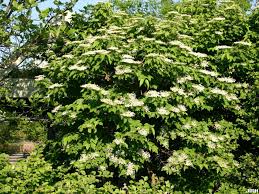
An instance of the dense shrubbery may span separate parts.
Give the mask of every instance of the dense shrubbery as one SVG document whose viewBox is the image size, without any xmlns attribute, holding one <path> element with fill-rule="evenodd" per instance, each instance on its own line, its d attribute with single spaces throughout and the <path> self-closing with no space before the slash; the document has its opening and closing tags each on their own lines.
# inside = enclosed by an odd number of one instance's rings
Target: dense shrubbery
<svg viewBox="0 0 259 194">
<path fill-rule="evenodd" d="M 49 34 L 59 34 L 58 41 L 49 48 L 46 58 L 49 64 L 42 66 L 44 74 L 37 77 L 39 92 L 34 96 L 35 102 L 54 108 L 45 110 L 52 121 L 52 129 L 55 133 L 55 137 L 24 162 L 20 162 L 13 168 L 3 162 L 4 169 L 0 171 L 0 185 L 6 193 L 13 191 L 20 193 L 36 192 L 40 193 L 167 193 L 239 193 L 246 192 L 248 188 L 258 188 L 258 137 L 256 111 L 256 95 L 258 72 L 259 39 L 257 26 L 258 10 L 254 10 L 250 16 L 234 3 L 230 2 L 218 4 L 213 1 L 203 1 L 189 1 L 177 4 L 162 18 L 139 15 L 130 15 L 123 12 L 114 12 L 109 4 L 99 4 L 89 10 L 87 19 L 83 13 L 75 15 Z"/>
</svg>

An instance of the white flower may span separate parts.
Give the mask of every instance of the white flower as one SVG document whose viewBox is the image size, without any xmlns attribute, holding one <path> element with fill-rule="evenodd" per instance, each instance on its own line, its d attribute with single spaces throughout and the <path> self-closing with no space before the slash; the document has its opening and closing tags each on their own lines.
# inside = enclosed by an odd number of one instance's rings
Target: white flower
<svg viewBox="0 0 259 194">
<path fill-rule="evenodd" d="M 77 113 L 74 112 L 70 114 L 70 118 L 76 119 L 75 118 L 77 117 Z"/>
<path fill-rule="evenodd" d="M 195 105 L 196 104 L 200 104 L 201 101 L 199 97 L 196 97 L 194 100 Z"/>
<path fill-rule="evenodd" d="M 71 54 L 67 54 L 62 56 L 64 58 L 72 59 L 74 56 Z"/>
<path fill-rule="evenodd" d="M 117 139 L 117 137 L 114 141 L 115 144 L 119 145 L 123 143 L 124 143 L 123 139 Z"/>
<path fill-rule="evenodd" d="M 149 110 L 148 106 L 144 106 L 143 108 L 145 112 L 149 112 Z"/>
<path fill-rule="evenodd" d="M 142 157 L 147 160 L 150 158 L 150 153 L 141 149 L 139 152 Z"/>
<path fill-rule="evenodd" d="M 123 100 L 115 99 L 114 102 L 115 104 L 120 105 L 124 104 L 124 101 Z"/>
<path fill-rule="evenodd" d="M 127 170 L 126 175 L 133 175 L 135 172 L 134 168 L 134 164 L 130 162 L 129 162 L 127 166 Z"/>
<path fill-rule="evenodd" d="M 200 92 L 204 90 L 205 88 L 203 85 L 199 84 L 200 85 L 194 84 L 191 86 Z"/>
<path fill-rule="evenodd" d="M 169 44 L 174 45 L 178 45 L 176 46 L 183 45 L 185 44 L 177 40 L 173 40 L 175 41 L 170 41 Z"/>
<path fill-rule="evenodd" d="M 51 89 L 61 87 L 63 87 L 63 84 L 56 83 L 51 85 L 47 88 Z"/>
<path fill-rule="evenodd" d="M 116 67 L 115 68 L 115 74 L 117 75 L 121 75 L 129 73 L 133 72 L 132 71 L 129 67 L 118 66 Z"/>
<path fill-rule="evenodd" d="M 86 44 L 82 43 L 77 46 L 82 47 L 87 47 L 92 46 L 90 44 Z"/>
<path fill-rule="evenodd" d="M 215 34 L 220 35 L 222 35 L 224 33 L 220 31 L 215 31 Z"/>
<path fill-rule="evenodd" d="M 67 11 L 65 13 L 66 15 L 64 19 L 64 21 L 65 21 L 69 23 L 71 22 L 73 14 L 71 13 L 73 12 Z"/>
<path fill-rule="evenodd" d="M 180 111 L 184 112 L 187 111 L 186 107 L 183 105 L 178 105 L 178 109 L 179 107 Z"/>
<path fill-rule="evenodd" d="M 108 50 L 112 50 L 115 51 L 119 49 L 118 47 L 114 47 L 112 46 L 108 48 Z"/>
<path fill-rule="evenodd" d="M 157 39 L 153 38 L 149 38 L 145 37 L 142 39 L 145 41 L 155 41 Z"/>
<path fill-rule="evenodd" d="M 219 123 L 215 123 L 214 126 L 216 129 L 220 129 L 222 127 Z"/>
<path fill-rule="evenodd" d="M 97 53 L 94 51 L 90 51 L 86 52 L 82 54 L 83 56 L 88 55 L 95 55 Z"/>
<path fill-rule="evenodd" d="M 217 17 L 212 19 L 214 21 L 222 21 L 226 19 L 223 17 Z"/>
<path fill-rule="evenodd" d="M 207 146 L 212 149 L 216 148 L 216 144 L 212 142 L 209 142 L 208 141 Z"/>
<path fill-rule="evenodd" d="M 171 111 L 175 113 L 179 113 L 180 111 L 180 109 L 176 107 L 172 107 L 174 108 L 171 108 Z"/>
<path fill-rule="evenodd" d="M 68 111 L 64 111 L 64 113 L 63 111 L 61 115 L 64 116 L 68 114 Z"/>
<path fill-rule="evenodd" d="M 135 58 L 130 55 L 129 55 L 126 54 L 121 57 L 124 59 L 133 59 Z"/>
<path fill-rule="evenodd" d="M 43 75 L 37 75 L 39 76 L 35 76 L 35 81 L 39 81 L 44 80 L 45 76 Z"/>
<path fill-rule="evenodd" d="M 227 98 L 225 99 L 230 100 L 238 100 L 237 96 L 233 94 L 228 94 L 224 96 Z"/>
<path fill-rule="evenodd" d="M 148 130 L 144 128 L 140 128 L 139 130 L 138 128 L 138 133 L 141 135 L 146 136 L 150 133 L 149 132 Z"/>
<path fill-rule="evenodd" d="M 203 58 L 207 57 L 207 54 L 203 53 L 195 52 L 190 52 L 188 53 L 197 57 Z"/>
<path fill-rule="evenodd" d="M 98 85 L 94 84 L 85 84 L 80 86 L 83 88 L 86 88 L 92 90 L 100 91 L 101 89 Z"/>
<path fill-rule="evenodd" d="M 156 40 L 155 43 L 163 45 L 167 44 L 166 43 L 162 41 L 158 40 Z"/>
<path fill-rule="evenodd" d="M 122 59 L 121 63 L 122 62 L 130 64 L 140 64 L 143 62 L 139 61 L 135 61 L 132 59 Z"/>
<path fill-rule="evenodd" d="M 224 49 L 228 49 L 233 48 L 231 46 L 223 45 L 218 45 L 220 46 L 216 46 L 215 49 L 217 50 Z"/>
<path fill-rule="evenodd" d="M 110 53 L 110 51 L 104 50 L 95 50 L 96 53 L 99 54 L 108 55 L 106 54 Z"/>
<path fill-rule="evenodd" d="M 185 129 L 191 129 L 191 125 L 190 124 L 186 124 L 182 126 L 184 130 Z"/>
<path fill-rule="evenodd" d="M 179 94 L 180 95 L 184 95 L 182 96 L 186 95 L 186 94 L 182 88 L 175 87 L 171 87 L 170 90 L 173 92 L 175 92 Z"/>
<path fill-rule="evenodd" d="M 150 90 L 144 94 L 146 95 L 144 96 L 151 97 L 159 97 L 160 95 L 160 93 L 154 90 Z"/>
<path fill-rule="evenodd" d="M 116 104 L 113 102 L 113 100 L 105 98 L 100 100 L 100 101 L 104 103 L 112 106 Z"/>
<path fill-rule="evenodd" d="M 130 111 L 127 111 L 123 113 L 122 112 L 121 116 L 128 117 L 134 117 L 135 115 L 135 113 Z"/>
<path fill-rule="evenodd" d="M 89 160 L 92 160 L 99 156 L 99 154 L 95 152 L 88 154 L 82 154 L 79 160 L 81 162 L 85 162 Z"/>
<path fill-rule="evenodd" d="M 89 68 L 85 66 L 79 66 L 75 64 L 75 65 L 70 66 L 68 69 L 70 70 L 74 70 L 83 71 Z"/>
<path fill-rule="evenodd" d="M 240 41 L 236 41 L 238 42 L 234 42 L 234 44 L 238 44 L 247 46 L 251 46 L 252 44 L 250 42 Z"/>
<path fill-rule="evenodd" d="M 58 109 L 59 111 L 62 106 L 60 105 L 56 107 L 50 112 L 54 113 L 58 112 Z"/>
<path fill-rule="evenodd" d="M 185 163 L 186 166 L 193 166 L 192 162 L 190 160 L 186 160 Z"/>
<path fill-rule="evenodd" d="M 100 167 L 99 165 L 99 170 L 101 171 L 105 171 L 106 169 L 106 167 L 101 165 Z"/>
<path fill-rule="evenodd" d="M 172 94 L 170 92 L 166 91 L 162 91 L 160 92 L 159 93 L 160 97 L 165 97 L 165 98 L 170 96 Z"/>
<path fill-rule="evenodd" d="M 233 83 L 236 81 L 235 79 L 227 77 L 222 77 L 224 78 L 218 78 L 218 80 L 222 82 Z"/>
<path fill-rule="evenodd" d="M 193 40 L 193 38 L 192 37 L 187 35 L 183 35 L 179 34 L 178 37 L 181 38 L 185 38 Z"/>
<path fill-rule="evenodd" d="M 210 91 L 215 94 L 225 95 L 229 94 L 224 90 L 218 89 L 219 88 L 215 88 Z"/>
<path fill-rule="evenodd" d="M 183 77 L 177 80 L 177 83 L 184 83 L 184 82 L 193 80 L 193 78 L 192 77 L 188 75 L 189 76 Z"/>
<path fill-rule="evenodd" d="M 182 44 L 178 46 L 181 47 L 179 48 L 185 49 L 190 52 L 192 52 L 193 49 L 190 47 L 186 45 Z"/>
<path fill-rule="evenodd" d="M 200 70 L 198 71 L 207 75 L 209 75 L 213 77 L 217 77 L 218 75 L 218 73 L 216 72 L 205 70 Z"/>
<path fill-rule="evenodd" d="M 157 109 L 158 114 L 163 115 L 169 115 L 170 113 L 168 110 L 162 107 L 158 108 Z"/>
<path fill-rule="evenodd" d="M 144 104 L 145 103 L 137 99 L 131 99 L 129 102 L 128 107 L 132 107 L 130 106 L 134 107 L 143 106 Z"/>
</svg>

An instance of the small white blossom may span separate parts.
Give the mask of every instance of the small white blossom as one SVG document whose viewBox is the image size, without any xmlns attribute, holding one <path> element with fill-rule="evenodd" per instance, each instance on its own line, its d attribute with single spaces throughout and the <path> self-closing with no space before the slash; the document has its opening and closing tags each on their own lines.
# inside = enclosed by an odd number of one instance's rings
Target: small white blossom
<svg viewBox="0 0 259 194">
<path fill-rule="evenodd" d="M 118 145 L 123 144 L 124 143 L 123 139 L 117 139 L 117 137 L 114 141 L 115 144 Z"/>
<path fill-rule="evenodd" d="M 165 97 L 165 98 L 170 96 L 172 94 L 170 92 L 166 91 L 162 91 L 160 92 L 159 93 L 160 97 Z"/>
<path fill-rule="evenodd" d="M 216 144 L 212 142 L 209 142 L 208 141 L 207 146 L 212 149 L 216 148 Z"/>
<path fill-rule="evenodd" d="M 153 38 L 149 38 L 145 37 L 142 39 L 145 41 L 155 41 L 157 39 Z"/>
<path fill-rule="evenodd" d="M 143 158 L 147 160 L 150 159 L 150 153 L 141 149 L 139 152 L 139 153 Z"/>
<path fill-rule="evenodd" d="M 218 73 L 216 72 L 205 70 L 200 70 L 198 71 L 207 75 L 209 75 L 213 77 L 217 77 L 218 75 Z"/>
<path fill-rule="evenodd" d="M 234 42 L 234 44 L 244 45 L 246 46 L 250 46 L 253 45 L 249 42 L 241 41 L 237 41 L 239 42 Z"/>
<path fill-rule="evenodd" d="M 141 135 L 146 136 L 150 133 L 149 132 L 148 130 L 144 128 L 140 128 L 139 130 L 138 128 L 138 133 Z"/>
<path fill-rule="evenodd" d="M 121 57 L 124 59 L 134 59 L 134 57 L 130 55 L 126 55 L 126 54 Z"/>
<path fill-rule="evenodd" d="M 184 112 L 187 111 L 186 107 L 183 105 L 178 105 L 178 109 L 179 107 L 180 111 Z"/>
<path fill-rule="evenodd" d="M 224 90 L 218 89 L 219 88 L 215 88 L 210 91 L 215 94 L 225 95 L 229 94 Z"/>
<path fill-rule="evenodd" d="M 235 79 L 227 77 L 222 77 L 224 78 L 218 78 L 218 80 L 222 82 L 233 83 L 236 81 Z"/>
<path fill-rule="evenodd" d="M 113 100 L 105 98 L 101 99 L 100 101 L 104 103 L 112 106 L 116 104 L 113 102 Z"/>
<path fill-rule="evenodd" d="M 74 56 L 71 54 L 66 54 L 61 57 L 65 58 L 72 59 Z"/>
<path fill-rule="evenodd" d="M 86 88 L 92 90 L 100 91 L 101 89 L 98 85 L 94 84 L 85 84 L 80 86 L 83 88 Z"/>
<path fill-rule="evenodd" d="M 203 58 L 207 57 L 207 54 L 203 53 L 195 52 L 190 52 L 188 53 L 197 57 Z"/>
<path fill-rule="evenodd" d="M 129 162 L 127 166 L 127 170 L 126 175 L 130 175 L 129 176 L 134 174 L 135 172 L 134 168 L 134 164 L 130 162 Z"/>
<path fill-rule="evenodd" d="M 158 108 L 157 109 L 158 114 L 163 115 L 169 115 L 170 113 L 168 110 L 162 107 Z"/>
<path fill-rule="evenodd" d="M 172 113 L 173 112 L 176 113 L 178 113 L 182 111 L 179 109 L 180 108 L 175 107 L 171 108 Z"/>
<path fill-rule="evenodd" d="M 69 24 L 72 20 L 73 13 L 71 11 L 67 11 L 65 12 L 66 16 L 64 17 L 64 21 L 68 22 Z"/>
<path fill-rule="evenodd" d="M 70 66 L 70 67 L 67 69 L 72 70 L 84 71 L 89 68 L 85 66 L 79 66 L 75 64 L 75 65 Z"/>
<path fill-rule="evenodd" d="M 50 112 L 54 113 L 58 112 L 62 106 L 60 105 L 56 107 Z"/>
<path fill-rule="evenodd" d="M 129 67 L 118 66 L 116 67 L 115 68 L 115 74 L 117 75 L 121 75 L 129 73 L 133 72 L 132 71 Z"/>
<path fill-rule="evenodd" d="M 51 85 L 47 88 L 52 89 L 62 87 L 63 87 L 63 84 L 56 83 Z"/>
<path fill-rule="evenodd" d="M 179 94 L 180 95 L 181 95 L 185 96 L 186 94 L 182 88 L 175 87 L 171 87 L 170 89 L 171 91 Z"/>
<path fill-rule="evenodd" d="M 39 81 L 44 80 L 45 76 L 43 75 L 37 75 L 39 76 L 35 76 L 35 81 Z"/>
<path fill-rule="evenodd" d="M 112 46 L 108 48 L 108 50 L 112 50 L 115 51 L 120 49 L 118 47 L 114 47 Z"/>
<path fill-rule="evenodd" d="M 135 61 L 132 59 L 122 59 L 121 63 L 122 62 L 130 64 L 142 64 L 142 62 L 140 61 Z"/>
<path fill-rule="evenodd" d="M 185 38 L 193 40 L 193 38 L 192 37 L 187 35 L 183 35 L 179 34 L 178 37 L 181 38 Z"/>
<path fill-rule="evenodd" d="M 183 77 L 177 80 L 177 83 L 185 83 L 186 81 L 190 81 L 194 79 L 192 77 L 188 75 L 188 76 Z"/>
<path fill-rule="evenodd" d="M 49 67 L 49 65 L 47 61 L 42 61 L 39 66 L 39 68 L 44 69 Z"/>
<path fill-rule="evenodd" d="M 203 85 L 199 84 L 200 85 L 194 84 L 191 86 L 200 92 L 204 90 L 205 88 Z"/>
<path fill-rule="evenodd" d="M 222 21 L 226 19 L 223 17 L 216 17 L 211 20 L 216 21 Z"/>
<path fill-rule="evenodd" d="M 220 35 L 222 35 L 224 33 L 220 31 L 215 31 L 215 34 Z"/>
<path fill-rule="evenodd" d="M 75 118 L 77 117 L 77 113 L 74 112 L 70 114 L 70 118 L 76 119 Z"/>
<path fill-rule="evenodd" d="M 233 94 L 229 94 L 225 95 L 226 99 L 231 101 L 232 100 L 238 100 L 237 96 Z"/>
<path fill-rule="evenodd" d="M 228 49 L 233 48 L 231 46 L 223 45 L 218 45 L 220 46 L 216 46 L 215 49 L 217 50 L 224 49 Z"/>
<path fill-rule="evenodd" d="M 154 90 L 150 90 L 144 94 L 146 95 L 144 96 L 151 97 L 159 97 L 160 95 L 160 93 Z"/>
<path fill-rule="evenodd" d="M 185 129 L 191 129 L 192 126 L 190 124 L 186 124 L 182 126 L 184 130 Z"/>
<path fill-rule="evenodd" d="M 134 117 L 135 115 L 135 113 L 130 111 L 127 111 L 123 113 L 122 112 L 121 116 L 128 117 Z"/>
</svg>

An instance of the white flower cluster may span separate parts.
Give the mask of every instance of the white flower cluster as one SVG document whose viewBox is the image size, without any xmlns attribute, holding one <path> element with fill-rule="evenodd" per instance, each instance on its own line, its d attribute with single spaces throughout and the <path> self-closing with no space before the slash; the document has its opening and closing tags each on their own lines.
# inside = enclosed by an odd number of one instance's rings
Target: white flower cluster
<svg viewBox="0 0 259 194">
<path fill-rule="evenodd" d="M 87 89 L 99 91 L 102 90 L 98 85 L 94 84 L 85 84 L 80 86 L 83 88 L 87 88 Z"/>
<path fill-rule="evenodd" d="M 187 155 L 184 153 L 182 153 L 174 152 L 172 156 L 168 158 L 168 165 L 172 167 L 172 166 L 181 165 L 189 166 L 193 166 L 192 162 L 189 159 L 188 155 Z"/>
<path fill-rule="evenodd" d="M 233 83 L 236 81 L 235 79 L 227 77 L 222 77 L 224 78 L 218 78 L 218 80 L 222 82 Z"/>
<path fill-rule="evenodd" d="M 99 156 L 99 154 L 95 152 L 88 154 L 81 154 L 79 161 L 81 162 L 85 162 L 89 160 L 92 160 Z"/>
<path fill-rule="evenodd" d="M 217 77 L 218 75 L 218 73 L 216 72 L 205 70 L 200 70 L 198 71 L 204 74 L 209 75 L 213 77 Z"/>
<path fill-rule="evenodd" d="M 218 45 L 220 46 L 216 46 L 215 49 L 217 50 L 224 49 L 228 49 L 233 48 L 231 46 L 223 45 Z"/>
<path fill-rule="evenodd" d="M 102 98 L 100 101 L 106 104 L 113 106 L 124 104 L 124 100 L 122 99 L 117 99 L 113 100 L 106 98 Z M 102 94 L 102 91 L 101 92 Z"/>
<path fill-rule="evenodd" d="M 194 79 L 192 77 L 188 75 L 189 76 L 182 77 L 177 80 L 177 83 L 185 83 L 186 81 L 190 81 Z"/>
<path fill-rule="evenodd" d="M 56 83 L 51 85 L 47 88 L 52 89 L 62 87 L 63 87 L 63 84 Z"/>
<path fill-rule="evenodd" d="M 79 66 L 76 64 L 71 66 L 67 69 L 72 70 L 84 71 L 89 68 L 85 66 Z"/>
<path fill-rule="evenodd" d="M 45 76 L 43 75 L 37 75 L 39 76 L 35 76 L 35 81 L 39 81 L 44 80 Z"/>
<path fill-rule="evenodd" d="M 247 46 L 251 46 L 252 44 L 249 42 L 242 41 L 238 41 L 233 43 L 236 44 Z"/>
<path fill-rule="evenodd" d="M 217 94 L 224 95 L 224 96 L 228 94 L 227 91 L 216 88 L 215 88 L 211 90 L 212 93 Z"/>
<path fill-rule="evenodd" d="M 138 133 L 141 135 L 146 137 L 149 133 L 149 130 L 145 128 L 138 128 Z"/>
<path fill-rule="evenodd" d="M 193 55 L 200 58 L 204 58 L 207 57 L 207 54 L 203 53 L 195 52 L 189 52 L 189 54 Z"/>
<path fill-rule="evenodd" d="M 134 117 L 135 115 L 135 113 L 131 111 L 127 111 L 123 113 L 122 112 L 121 116 L 126 117 Z"/>
<path fill-rule="evenodd" d="M 144 106 L 144 102 L 142 102 L 142 101 L 137 99 L 135 95 L 136 94 L 128 94 L 129 99 L 128 100 L 128 101 L 125 106 L 126 107 L 139 107 Z"/>
<path fill-rule="evenodd" d="M 133 72 L 131 71 L 133 70 L 128 67 L 121 66 L 117 66 L 116 68 L 115 66 L 115 74 L 117 75 L 121 75 L 125 74 Z"/>
<path fill-rule="evenodd" d="M 157 39 L 153 38 L 144 37 L 143 40 L 146 41 L 155 41 Z"/>
<path fill-rule="evenodd" d="M 114 143 L 117 145 L 123 144 L 124 142 L 124 140 L 120 138 L 116 138 L 115 140 L 114 138 Z"/>
<path fill-rule="evenodd" d="M 170 41 L 169 44 L 178 46 L 183 49 L 185 49 L 190 52 L 192 52 L 193 49 L 190 47 L 181 42 L 176 40 L 177 41 Z"/>
<path fill-rule="evenodd" d="M 158 92 L 154 90 L 150 90 L 144 94 L 146 95 L 144 96 L 149 97 L 164 97 L 165 98 L 170 96 L 171 94 L 171 92 L 167 91 L 162 91 Z"/>
<path fill-rule="evenodd" d="M 178 38 L 182 39 L 180 38 L 185 39 L 189 39 L 193 40 L 193 38 L 192 37 L 188 35 L 186 35 L 182 34 L 184 35 L 180 34 L 179 33 Z"/>
<path fill-rule="evenodd" d="M 74 56 L 71 54 L 66 54 L 61 57 L 65 58 L 72 59 Z"/>
<path fill-rule="evenodd" d="M 186 96 L 187 95 L 182 88 L 175 87 L 171 87 L 170 90 L 175 93 L 178 93 L 179 95 Z"/>
<path fill-rule="evenodd" d="M 210 21 L 208 22 L 218 21 L 222 21 L 226 19 L 223 17 L 216 17 L 214 18 Z"/>
<path fill-rule="evenodd" d="M 120 158 L 112 154 L 109 156 L 110 161 L 116 164 L 118 164 L 125 165 L 126 163 L 126 161 L 122 158 Z"/>
<path fill-rule="evenodd" d="M 157 113 L 161 115 L 169 115 L 170 113 L 166 108 L 162 107 L 158 108 L 157 109 Z"/>
<path fill-rule="evenodd" d="M 130 176 L 135 174 L 135 168 L 134 170 L 135 167 L 133 163 L 129 162 L 127 166 L 127 168 L 126 175 Z"/>
<path fill-rule="evenodd" d="M 175 113 L 186 112 L 187 110 L 185 106 L 183 105 L 177 105 L 179 106 L 170 108 L 170 112 L 171 111 Z"/>
<path fill-rule="evenodd" d="M 215 34 L 220 35 L 222 35 L 224 33 L 220 31 L 215 31 Z"/>
<path fill-rule="evenodd" d="M 131 64 L 142 64 L 142 62 L 140 61 L 134 61 L 133 59 L 125 58 L 121 60 L 121 62 Z"/>
<path fill-rule="evenodd" d="M 205 88 L 203 85 L 199 84 L 194 84 L 191 86 L 200 92 L 204 90 Z"/>
<path fill-rule="evenodd" d="M 146 160 L 150 159 L 150 155 L 151 156 L 149 152 L 148 151 L 144 151 L 142 148 L 139 152 L 140 155 Z"/>
<path fill-rule="evenodd" d="M 66 16 L 64 17 L 64 21 L 70 23 L 72 20 L 73 13 L 71 11 L 67 11 L 65 12 Z"/>
<path fill-rule="evenodd" d="M 99 50 L 89 51 L 82 54 L 84 56 L 90 55 L 94 55 L 99 54 L 106 55 L 110 53 L 110 51 L 104 50 L 103 49 Z"/>
<path fill-rule="evenodd" d="M 57 106 L 50 112 L 54 113 L 58 112 L 62 106 L 63 105 L 58 105 L 60 106 Z"/>
</svg>

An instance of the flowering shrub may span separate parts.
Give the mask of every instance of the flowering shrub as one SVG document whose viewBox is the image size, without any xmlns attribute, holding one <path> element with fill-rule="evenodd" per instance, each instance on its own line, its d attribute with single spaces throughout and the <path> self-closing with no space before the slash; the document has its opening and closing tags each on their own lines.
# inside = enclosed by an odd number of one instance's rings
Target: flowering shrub
<svg viewBox="0 0 259 194">
<path fill-rule="evenodd" d="M 65 192 L 108 193 L 142 193 L 171 193 L 175 192 L 186 193 L 245 192 L 247 188 L 258 188 L 258 182 L 254 181 L 256 176 L 250 171 L 251 180 L 245 180 L 241 172 L 246 171 L 245 167 L 257 166 L 251 162 L 258 159 L 255 148 L 258 137 L 255 113 L 255 92 L 258 58 L 258 32 L 249 29 L 255 15 L 247 16 L 234 2 L 223 2 L 219 4 L 214 1 L 205 0 L 203 1 L 189 1 L 177 4 L 162 18 L 139 15 L 130 15 L 123 12 L 113 12 L 109 4 L 99 4 L 91 9 L 88 19 L 83 17 L 84 13 L 73 16 L 71 24 L 63 23 L 59 29 L 65 34 L 57 43 L 51 46 L 47 54 L 49 64 L 45 64 L 43 68 L 44 74 L 36 77 L 40 91 L 35 96 L 39 103 L 44 103 L 56 135 L 46 146 L 43 153 L 48 163 L 55 170 L 52 176 L 59 178 L 51 180 L 49 186 L 43 187 L 41 192 Z M 71 25 L 69 31 L 63 26 Z"/>
</svg>

